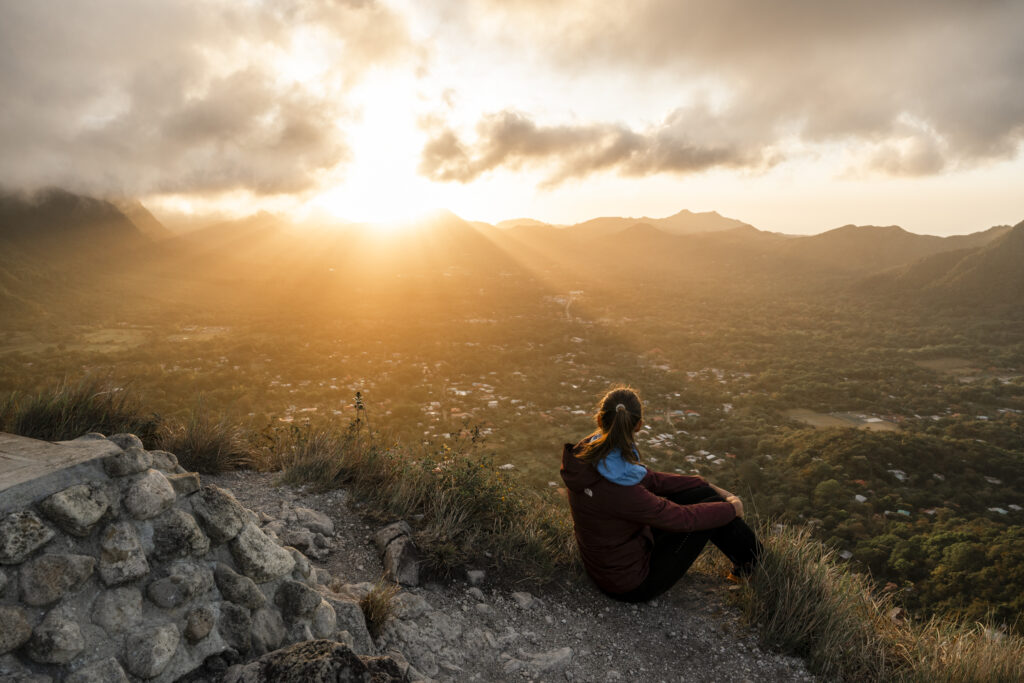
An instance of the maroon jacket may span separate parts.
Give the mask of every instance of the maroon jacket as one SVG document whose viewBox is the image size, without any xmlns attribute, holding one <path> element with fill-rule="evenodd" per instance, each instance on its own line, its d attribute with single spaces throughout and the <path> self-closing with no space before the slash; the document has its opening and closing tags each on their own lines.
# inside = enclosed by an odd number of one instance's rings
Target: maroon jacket
<svg viewBox="0 0 1024 683">
<path fill-rule="evenodd" d="M 561 476 L 567 487 L 576 538 L 588 574 L 603 589 L 612 593 L 623 593 L 637 587 L 648 575 L 651 548 L 653 544 L 652 527 L 677 532 L 704 530 L 726 525 L 736 516 L 732 503 L 714 502 L 685 505 L 675 504 L 662 496 L 706 485 L 704 478 L 651 471 L 638 483 L 630 486 L 616 484 L 604 478 L 595 467 L 576 458 L 580 445 L 565 444 L 562 457 Z"/>
</svg>

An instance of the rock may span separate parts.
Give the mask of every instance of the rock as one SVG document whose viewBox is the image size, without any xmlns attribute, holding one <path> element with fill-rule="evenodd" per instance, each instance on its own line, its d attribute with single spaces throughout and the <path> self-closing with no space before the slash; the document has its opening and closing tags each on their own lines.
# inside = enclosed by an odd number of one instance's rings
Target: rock
<svg viewBox="0 0 1024 683">
<path fill-rule="evenodd" d="M 331 582 L 333 578 L 330 572 L 323 568 L 316 567 L 311 570 L 312 579 L 318 584 L 326 586 Z M 2 594 L 2 578 L 0 578 L 0 594 Z"/>
<path fill-rule="evenodd" d="M 43 606 L 60 600 L 66 593 L 82 584 L 93 572 L 96 562 L 92 556 L 67 554 L 44 554 L 24 564 L 20 572 L 20 584 L 22 601 L 31 606 Z"/>
<path fill-rule="evenodd" d="M 480 586 L 484 582 L 486 574 L 484 570 L 467 570 L 466 572 L 467 582 L 472 586 Z"/>
<path fill-rule="evenodd" d="M 319 638 L 329 638 L 333 636 L 336 630 L 337 623 L 334 609 L 328 602 L 322 600 L 314 611 L 311 621 L 311 629 L 314 635 Z"/>
<path fill-rule="evenodd" d="M 226 643 L 236 650 L 242 653 L 248 652 L 251 648 L 252 622 L 249 610 L 229 602 L 221 602 L 220 607 L 220 615 L 217 626 L 220 634 Z"/>
<path fill-rule="evenodd" d="M 420 595 L 406 592 L 402 592 L 395 596 L 393 600 L 393 605 L 395 616 L 400 619 L 409 620 L 418 618 L 432 609 L 428 601 Z"/>
<path fill-rule="evenodd" d="M 284 641 L 287 633 L 285 624 L 279 612 L 269 609 L 260 609 L 252 614 L 252 649 L 258 653 L 264 653 L 279 648 Z"/>
<path fill-rule="evenodd" d="M 193 609 L 188 614 L 184 631 L 184 635 L 190 643 L 195 643 L 206 637 L 212 629 L 216 621 L 216 612 L 209 606 L 201 606 Z"/>
<path fill-rule="evenodd" d="M 316 549 L 314 535 L 310 530 L 303 528 L 289 528 L 283 530 L 278 536 L 282 544 L 288 546 L 292 546 L 305 553 L 309 552 Z"/>
<path fill-rule="evenodd" d="M 149 566 L 138 534 L 134 526 L 128 522 L 117 522 L 108 526 L 101 535 L 100 544 L 100 552 L 99 574 L 104 583 L 109 586 L 117 585 L 140 578 L 149 572 Z"/>
<path fill-rule="evenodd" d="M 547 652 L 530 655 L 529 664 L 530 669 L 535 673 L 540 674 L 562 669 L 571 662 L 573 651 L 571 647 L 564 647 Z"/>
<path fill-rule="evenodd" d="M 396 582 L 406 586 L 417 586 L 419 582 L 419 553 L 411 537 L 407 536 L 399 536 L 391 541 L 387 546 L 382 559 L 386 574 L 393 578 Z"/>
<path fill-rule="evenodd" d="M 70 616 L 66 611 L 58 607 L 50 611 L 33 631 L 26 647 L 26 652 L 33 661 L 45 664 L 67 664 L 85 648 L 85 642 L 78 624 Z"/>
<path fill-rule="evenodd" d="M 172 453 L 162 450 L 152 450 L 147 452 L 149 452 L 153 467 L 166 473 L 174 473 L 179 465 L 177 457 Z"/>
<path fill-rule="evenodd" d="M 9 605 L 0 605 L 0 623 L 2 627 L 0 631 L 0 655 L 4 654 L 18 648 L 26 642 L 32 634 L 32 629 L 28 621 L 26 613 L 21 607 Z"/>
<path fill-rule="evenodd" d="M 396 682 L 406 680 L 398 663 L 387 657 L 360 657 L 344 644 L 325 640 L 312 640 L 293 645 L 267 654 L 248 664 L 230 669 L 225 676 L 224 683 L 305 683 L 309 681 L 372 681 L 376 683 Z"/>
<path fill-rule="evenodd" d="M 142 446 L 126 448 L 123 452 L 108 456 L 103 461 L 103 468 L 107 475 L 114 478 L 137 474 L 148 470 L 152 465 L 152 457 L 141 447 Z"/>
<path fill-rule="evenodd" d="M 29 510 L 23 510 L 7 515 L 0 523 L 0 564 L 20 564 L 36 550 L 50 541 L 56 533 L 50 528 L 33 512 Z"/>
<path fill-rule="evenodd" d="M 290 573 L 295 565 L 295 561 L 289 552 L 269 539 L 255 524 L 248 522 L 231 542 L 229 546 L 232 555 L 241 571 L 258 583 L 263 583 Z"/>
<path fill-rule="evenodd" d="M 217 587 L 225 599 L 253 610 L 261 608 L 265 604 L 266 599 L 253 580 L 237 573 L 224 563 L 218 563 L 215 569 L 214 575 Z"/>
<path fill-rule="evenodd" d="M 325 514 L 318 511 L 303 507 L 296 507 L 294 510 L 298 524 L 313 532 L 322 534 L 326 536 L 333 536 L 335 528 L 334 524 L 330 517 Z"/>
<path fill-rule="evenodd" d="M 215 544 L 223 543 L 231 540 L 240 532 L 247 522 L 248 516 L 244 508 L 230 492 L 212 485 L 201 486 L 198 493 L 191 498 L 194 513 L 211 539 Z"/>
<path fill-rule="evenodd" d="M 6 574 L 1 568 L 0 571 L 0 597 L 1 599 L 7 586 L 8 580 Z"/>
<path fill-rule="evenodd" d="M 373 539 L 379 553 L 383 553 L 391 542 L 397 538 L 404 536 L 411 537 L 412 530 L 408 523 L 404 521 L 400 521 L 391 524 L 383 528 L 376 532 Z"/>
<path fill-rule="evenodd" d="M 128 683 L 128 678 L 118 661 L 114 657 L 109 657 L 84 667 L 73 673 L 65 679 L 65 683 Z"/>
<path fill-rule="evenodd" d="M 125 632 L 133 628 L 142 618 L 142 595 L 140 589 L 133 587 L 120 587 L 104 591 L 97 598 L 94 604 L 92 614 L 92 621 L 110 634 Z"/>
<path fill-rule="evenodd" d="M 200 478 L 198 473 L 191 472 L 176 474 L 165 474 L 165 476 L 178 496 L 188 495 L 197 491 L 200 489 Z"/>
<path fill-rule="evenodd" d="M 359 654 L 371 654 L 377 652 L 366 624 L 364 614 L 357 601 L 334 598 L 328 595 L 324 597 L 335 611 L 338 632 L 347 631 L 350 636 L 352 649 Z"/>
<path fill-rule="evenodd" d="M 194 517 L 186 512 L 178 508 L 172 508 L 155 519 L 153 523 L 154 556 L 160 560 L 191 555 L 204 555 L 210 549 L 210 540 L 199 527 Z"/>
<path fill-rule="evenodd" d="M 484 594 L 480 588 L 474 586 L 468 589 L 467 592 L 471 597 L 479 601 L 483 601 L 485 598 Z"/>
<path fill-rule="evenodd" d="M 133 434 L 127 433 L 119 433 L 106 438 L 126 451 L 130 448 L 137 448 L 142 449 L 144 446 L 140 438 Z"/>
<path fill-rule="evenodd" d="M 153 603 L 166 609 L 175 608 L 204 593 L 211 588 L 214 582 L 212 572 L 205 566 L 186 561 L 176 563 L 169 568 L 168 575 L 164 578 L 151 582 L 147 588 L 147 595 Z"/>
<path fill-rule="evenodd" d="M 288 579 L 281 582 L 274 596 L 274 603 L 280 609 L 285 621 L 290 623 L 302 619 L 311 617 L 322 600 L 319 592 L 307 585 L 298 581 Z"/>
<path fill-rule="evenodd" d="M 88 536 L 96 524 L 110 508 L 110 500 L 107 494 L 99 484 L 91 483 L 74 485 L 54 494 L 43 500 L 40 506 L 41 512 L 66 533 L 80 537 Z"/>
<path fill-rule="evenodd" d="M 312 572 L 312 568 L 308 559 L 299 551 L 295 548 L 291 547 L 285 547 L 289 552 L 295 561 L 295 567 L 293 571 L 293 577 L 298 578 L 305 579 L 309 577 Z"/>
<path fill-rule="evenodd" d="M 176 498 L 175 492 L 166 477 L 159 471 L 152 469 L 148 469 L 133 482 L 124 495 L 122 501 L 125 508 L 132 517 L 140 520 L 154 517 L 173 505 Z"/>
<path fill-rule="evenodd" d="M 173 624 L 168 623 L 151 627 L 126 636 L 124 662 L 130 673 L 144 679 L 154 678 L 160 674 L 167 666 L 177 649 L 180 637 L 177 627 Z"/>
<path fill-rule="evenodd" d="M 528 609 L 535 603 L 535 599 L 529 592 L 515 592 L 510 595 L 512 599 L 521 609 Z"/>
</svg>

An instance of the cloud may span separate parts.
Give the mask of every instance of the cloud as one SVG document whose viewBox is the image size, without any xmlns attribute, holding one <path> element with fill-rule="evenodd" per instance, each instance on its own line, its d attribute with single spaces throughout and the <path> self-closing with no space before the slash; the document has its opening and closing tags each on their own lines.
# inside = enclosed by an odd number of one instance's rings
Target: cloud
<svg viewBox="0 0 1024 683">
<path fill-rule="evenodd" d="M 345 99 L 350 88 L 375 66 L 407 57 L 413 49 L 400 17 L 375 2 L 284 1 L 252 4 L 215 0 L 199 3 L 170 3 L 157 0 L 106 0 L 97 4 L 56 0 L 40 3 L 0 0 L 0 48 L 5 66 L 0 72 L 0 139 L 5 153 L 0 160 L 0 184 L 22 187 L 53 185 L 103 194 L 214 193 L 241 189 L 256 194 L 298 192 L 315 187 L 320 177 L 351 157 L 341 124 L 357 115 Z M 316 53 L 303 63 L 304 51 Z"/>
<path fill-rule="evenodd" d="M 470 182 L 486 172 L 500 167 L 516 169 L 529 164 L 553 169 L 543 186 L 552 187 L 568 179 L 604 170 L 614 170 L 625 176 L 639 176 L 662 172 L 691 173 L 719 167 L 765 168 L 778 160 L 770 148 L 706 133 L 709 128 L 720 126 L 704 108 L 675 110 L 661 125 L 639 132 L 620 124 L 539 125 L 526 115 L 508 110 L 484 116 L 476 126 L 476 139 L 471 145 L 463 142 L 451 128 L 441 127 L 435 131 L 423 149 L 419 171 L 426 177 L 439 181 Z"/>
<path fill-rule="evenodd" d="M 675 84 L 685 111 L 693 108 L 686 88 L 707 83 L 726 95 L 719 106 L 707 108 L 726 125 L 706 127 L 680 145 L 677 126 L 663 126 L 670 140 L 658 146 L 659 132 L 640 132 L 651 154 L 630 152 L 617 163 L 620 169 L 682 170 L 759 160 L 764 150 L 785 150 L 789 141 L 803 147 L 835 144 L 881 150 L 873 168 L 885 172 L 926 174 L 1013 158 L 1019 155 L 1024 138 L 1024 45 L 1018 34 L 1024 23 L 1024 3 L 999 0 L 966 3 L 953 0 L 864 0 L 860 2 L 784 0 L 770 2 L 677 0 L 639 0 L 627 4 L 596 1 L 554 2 L 479 0 L 452 31 L 473 31 L 475 26 L 487 26 L 491 35 L 475 37 L 478 44 L 493 40 L 508 53 L 545 64 L 570 79 L 615 74 L 634 83 L 637 89 Z M 578 145 L 558 151 L 583 154 L 614 139 L 610 130 L 590 131 Z M 920 122 L 931 131 L 907 141 L 906 118 Z M 540 154 L 512 153 L 506 158 L 513 164 Z M 476 150 L 484 160 L 490 148 L 486 142 Z M 744 153 L 738 145 L 751 145 Z"/>
</svg>

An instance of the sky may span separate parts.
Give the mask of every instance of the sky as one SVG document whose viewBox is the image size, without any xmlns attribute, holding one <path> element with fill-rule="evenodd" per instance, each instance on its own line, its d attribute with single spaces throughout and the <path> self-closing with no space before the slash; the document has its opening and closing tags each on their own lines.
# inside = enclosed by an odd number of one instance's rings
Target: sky
<svg viewBox="0 0 1024 683">
<path fill-rule="evenodd" d="M 525 216 L 563 225 L 605 215 L 662 217 L 682 209 L 719 212 L 767 230 L 813 234 L 845 224 L 899 225 L 913 232 L 948 235 L 1024 221 L 1024 3 L 1012 1 L 634 0 L 630 2 L 535 0 L 0 0 L 0 185 L 12 190 L 56 186 L 94 195 L 137 198 L 169 224 L 270 211 L 362 221 L 400 221 L 440 207 L 488 223 Z"/>
</svg>

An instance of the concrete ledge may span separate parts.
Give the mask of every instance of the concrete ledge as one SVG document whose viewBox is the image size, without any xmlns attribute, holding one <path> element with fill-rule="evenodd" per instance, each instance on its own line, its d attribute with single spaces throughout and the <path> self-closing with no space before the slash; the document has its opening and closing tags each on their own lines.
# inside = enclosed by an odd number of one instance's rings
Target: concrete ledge
<svg viewBox="0 0 1024 683">
<path fill-rule="evenodd" d="M 103 474 L 102 458 L 122 451 L 117 445 L 105 439 L 84 437 L 75 440 L 55 443 L 0 432 L 0 513 L 27 506 L 39 497 Z"/>
</svg>

